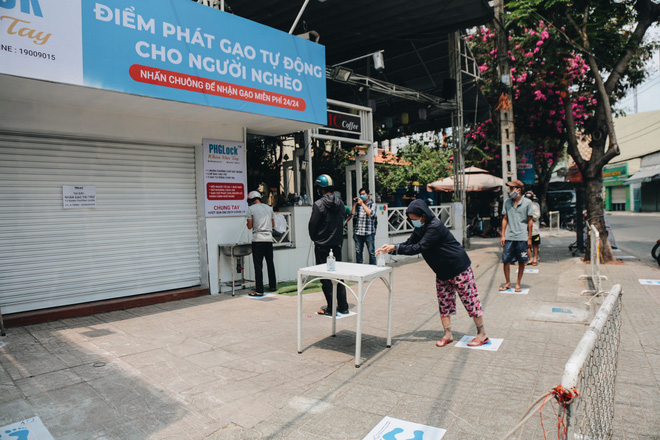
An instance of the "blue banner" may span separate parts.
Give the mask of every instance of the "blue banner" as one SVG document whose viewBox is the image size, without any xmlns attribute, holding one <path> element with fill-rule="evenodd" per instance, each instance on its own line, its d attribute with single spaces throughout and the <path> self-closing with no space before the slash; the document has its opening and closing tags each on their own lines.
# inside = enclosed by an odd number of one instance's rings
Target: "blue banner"
<svg viewBox="0 0 660 440">
<path fill-rule="evenodd" d="M 531 149 L 525 149 L 517 165 L 517 173 L 518 179 L 522 181 L 526 185 L 535 185 L 534 155 L 534 151 Z"/>
<path fill-rule="evenodd" d="M 325 48 L 318 44 L 213 8 L 186 0 L 0 0 L 0 45 L 0 73 L 86 86 L 145 96 L 204 105 L 324 125 L 327 121 L 326 100 Z"/>
</svg>

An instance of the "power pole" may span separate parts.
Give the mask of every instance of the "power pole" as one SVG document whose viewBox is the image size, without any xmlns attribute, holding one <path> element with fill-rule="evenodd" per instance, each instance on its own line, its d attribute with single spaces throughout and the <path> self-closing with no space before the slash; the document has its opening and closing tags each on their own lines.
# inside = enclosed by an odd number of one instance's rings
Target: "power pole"
<svg viewBox="0 0 660 440">
<path fill-rule="evenodd" d="M 508 49 L 508 36 L 503 21 L 503 11 L 504 7 L 503 0 L 494 0 L 495 25 L 497 32 L 497 52 L 499 75 L 503 90 L 497 109 L 500 116 L 501 144 L 502 171 L 503 185 L 503 194 L 507 193 L 506 183 L 511 181 L 517 179 L 517 174 L 515 140 L 515 128 L 511 89 L 512 83 L 511 75 L 509 66 Z"/>
</svg>

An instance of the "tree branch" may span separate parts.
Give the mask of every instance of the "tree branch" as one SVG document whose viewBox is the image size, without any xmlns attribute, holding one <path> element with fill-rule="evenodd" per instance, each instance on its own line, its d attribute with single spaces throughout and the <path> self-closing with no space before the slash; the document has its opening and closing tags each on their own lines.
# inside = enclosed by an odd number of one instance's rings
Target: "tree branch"
<svg viewBox="0 0 660 440">
<path fill-rule="evenodd" d="M 638 16 L 638 22 L 626 45 L 624 52 L 612 70 L 605 84 L 605 89 L 608 95 L 612 93 L 627 68 L 630 61 L 639 47 L 647 30 L 653 23 L 658 21 L 660 17 L 660 5 L 654 3 L 649 0 L 638 0 L 635 5 Z"/>
<path fill-rule="evenodd" d="M 565 118 L 568 141 L 568 153 L 574 160 L 581 172 L 586 167 L 587 163 L 580 154 L 577 145 L 578 145 L 575 122 L 573 117 L 572 102 L 567 90 L 567 96 L 563 100 L 565 112 Z"/>
</svg>

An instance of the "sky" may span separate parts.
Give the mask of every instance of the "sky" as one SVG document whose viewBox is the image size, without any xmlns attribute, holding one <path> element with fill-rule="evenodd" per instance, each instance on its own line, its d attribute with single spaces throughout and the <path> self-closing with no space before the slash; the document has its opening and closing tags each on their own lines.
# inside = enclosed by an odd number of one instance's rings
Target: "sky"
<svg viewBox="0 0 660 440">
<path fill-rule="evenodd" d="M 647 70 L 649 74 L 647 80 L 637 88 L 637 113 L 660 110 L 660 55 L 657 51 L 652 60 L 647 63 Z M 635 104 L 634 93 L 631 91 L 616 107 L 622 109 L 628 114 L 635 114 Z M 648 37 L 660 39 L 660 28 L 655 27 L 646 32 Z"/>
</svg>

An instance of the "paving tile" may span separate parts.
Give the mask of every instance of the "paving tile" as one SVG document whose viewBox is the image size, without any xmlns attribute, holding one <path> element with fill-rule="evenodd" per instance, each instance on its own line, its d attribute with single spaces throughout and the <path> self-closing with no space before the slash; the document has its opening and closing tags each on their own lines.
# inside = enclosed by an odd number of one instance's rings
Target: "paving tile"
<svg viewBox="0 0 660 440">
<path fill-rule="evenodd" d="M 195 298 L 11 329 L 0 348 L 0 422 L 6 424 L 39 415 L 55 437 L 69 440 L 114 439 L 305 439 L 362 439 L 385 415 L 447 429 L 444 440 L 496 439 L 513 427 L 532 401 L 560 383 L 564 366 L 588 326 L 527 320 L 528 313 L 543 304 L 582 305 L 587 298 L 579 296 L 577 276 L 585 270 L 584 264 L 566 251 L 568 236 L 544 239 L 542 274 L 523 278 L 532 288 L 529 297 L 503 296 L 496 290 L 502 279 L 499 247 L 495 241 L 470 252 L 485 311 L 485 323 L 489 336 L 505 339 L 497 353 L 434 346 L 442 331 L 435 298 L 433 275 L 421 259 L 395 264 L 393 347 L 385 349 L 385 289 L 375 286 L 365 308 L 362 368 L 354 368 L 355 320 L 339 320 L 337 337 L 330 337 L 330 321 L 312 314 L 324 298 L 318 292 L 305 301 L 304 353 L 296 353 L 296 299 L 284 296 L 266 303 L 224 294 Z M 660 342 L 655 323 L 660 313 L 647 306 L 655 302 L 634 276 L 648 269 L 628 262 L 624 266 L 607 267 L 609 277 L 626 282 L 618 377 L 616 382 L 614 439 L 657 439 L 660 431 L 660 355 L 656 349 Z M 455 340 L 476 330 L 460 304 L 451 324 Z M 541 419 L 536 414 L 511 438 L 521 440 L 543 438 Z M 553 426 L 553 414 L 548 405 L 543 416 L 546 431 Z"/>
</svg>

